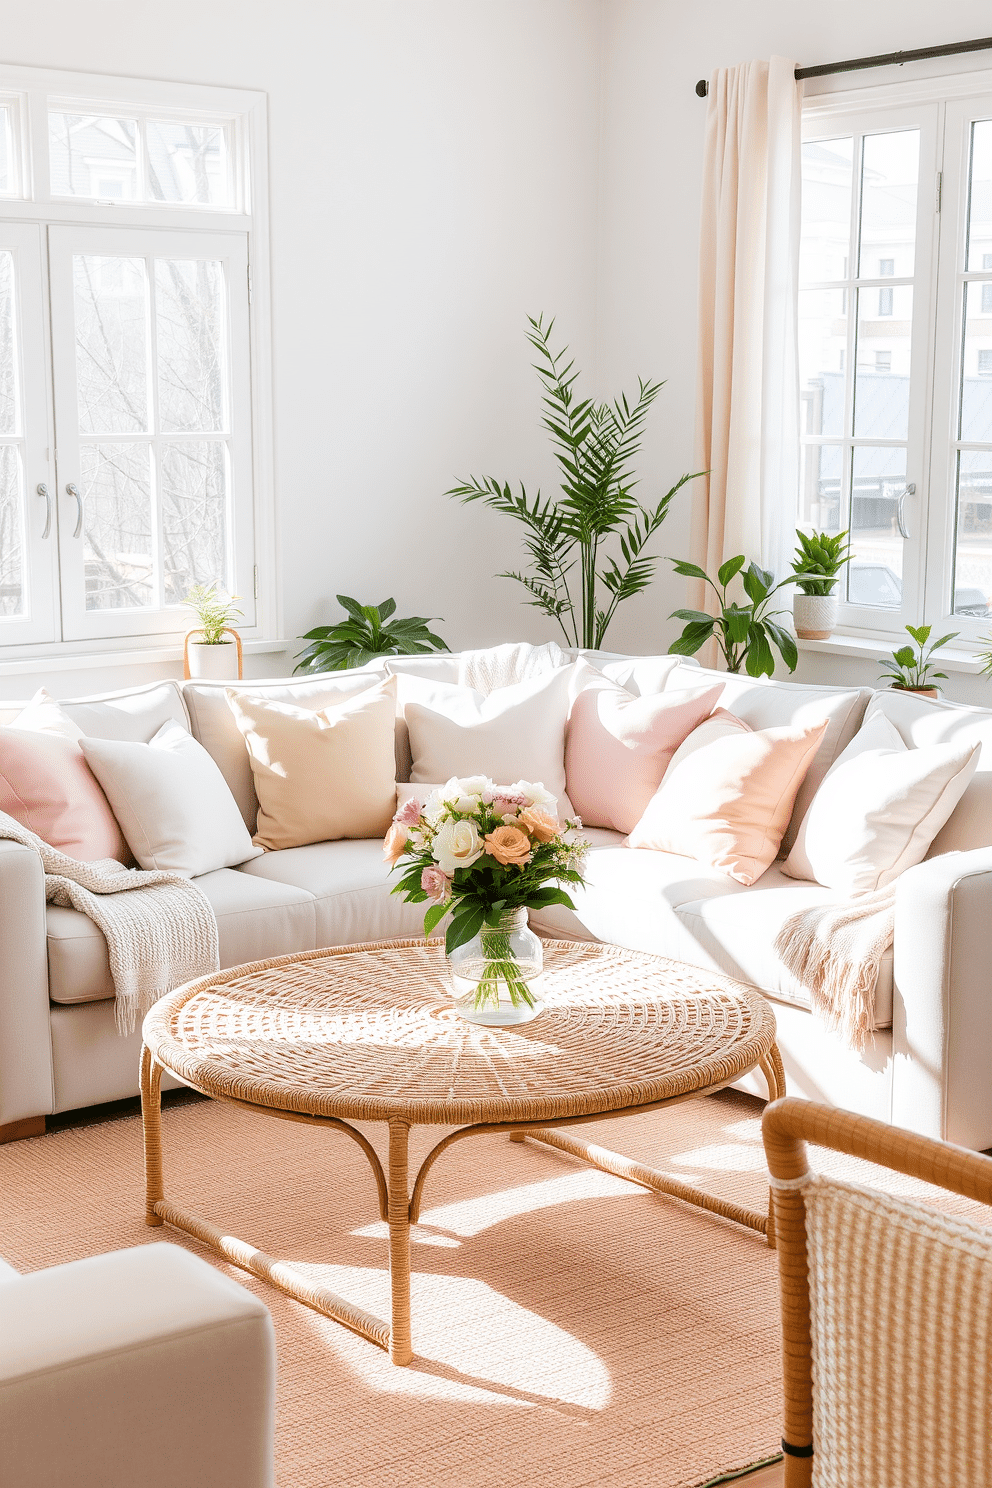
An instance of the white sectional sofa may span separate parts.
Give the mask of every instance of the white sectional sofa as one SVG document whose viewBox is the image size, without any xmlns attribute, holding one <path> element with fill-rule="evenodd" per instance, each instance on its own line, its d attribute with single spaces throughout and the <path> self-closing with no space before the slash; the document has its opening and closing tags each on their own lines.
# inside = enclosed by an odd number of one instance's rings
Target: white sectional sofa
<svg viewBox="0 0 992 1488">
<path fill-rule="evenodd" d="M 594 663 L 635 694 L 682 688 L 713 678 L 726 685 L 719 703 L 756 728 L 829 720 L 821 745 L 797 800 L 783 855 L 824 774 L 872 709 L 884 712 L 910 747 L 962 737 L 984 741 L 984 760 L 926 861 L 904 872 L 898 883 L 895 943 L 878 980 L 875 1032 L 863 1053 L 854 1052 L 809 1011 L 808 997 L 784 969 L 773 950 L 784 919 L 804 906 L 830 902 L 831 891 L 785 876 L 777 863 L 750 888 L 684 857 L 628 848 L 619 833 L 592 828 L 587 887 L 578 894 L 576 912 L 548 910 L 535 921 L 542 934 L 607 940 L 723 971 L 752 983 L 773 1000 L 790 1093 L 818 1099 L 974 1148 L 992 1147 L 992 976 L 988 953 L 992 908 L 992 712 L 866 689 L 825 688 L 708 673 L 679 658 L 597 656 Z M 38 1117 L 136 1094 L 140 1035 L 118 1036 L 105 942 L 92 922 L 73 910 L 45 907 L 41 864 L 28 849 L 0 840 L 0 1124 L 8 1137 L 41 1128 Z M 328 842 L 276 851 L 197 879 L 217 913 L 222 966 L 328 945 L 420 934 L 422 910 L 392 895 L 379 840 Z M 224 684 L 160 682 L 97 699 L 61 703 L 86 735 L 148 741 L 169 718 L 188 726 L 218 763 L 251 830 L 257 807 L 246 747 L 225 699 Z M 326 682 L 318 677 L 246 683 L 249 690 L 316 709 L 335 699 Z M 389 660 L 390 669 L 456 681 L 457 656 Z M 397 778 L 409 779 L 410 760 L 403 716 L 397 718 Z M 22 703 L 0 707 L 0 723 L 12 722 Z"/>
</svg>

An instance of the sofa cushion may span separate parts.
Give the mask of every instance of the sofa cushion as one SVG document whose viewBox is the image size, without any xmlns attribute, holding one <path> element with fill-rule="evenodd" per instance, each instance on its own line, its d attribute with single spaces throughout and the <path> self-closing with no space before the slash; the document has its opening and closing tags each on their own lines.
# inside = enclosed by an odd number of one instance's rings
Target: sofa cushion
<svg viewBox="0 0 992 1488">
<path fill-rule="evenodd" d="M 250 833 L 257 829 L 258 802 L 247 746 L 226 697 L 231 683 L 198 681 L 185 683 L 182 691 L 188 706 L 193 734 L 213 758 L 227 781 Z M 316 711 L 358 694 L 386 676 L 382 666 L 371 666 L 307 678 L 286 678 L 242 684 L 242 689 L 272 702 L 285 703 L 304 709 Z"/>
<path fill-rule="evenodd" d="M 80 862 L 114 858 L 123 863 L 131 862 L 128 847 L 106 796 L 75 739 L 52 732 L 34 732 L 16 725 L 0 728 L 0 809 L 48 844 Z"/>
<path fill-rule="evenodd" d="M 927 857 L 992 845 L 992 710 L 931 700 L 896 690 L 881 690 L 871 696 L 865 720 L 880 714 L 892 723 L 908 746 L 915 747 L 944 743 L 983 744 L 976 771 L 954 811 L 933 842 Z"/>
<path fill-rule="evenodd" d="M 422 935 L 425 904 L 409 904 L 390 892 L 399 876 L 390 876 L 388 865 L 383 860 L 383 841 L 371 839 L 318 843 L 269 853 L 244 865 L 239 871 L 247 877 L 262 878 L 308 890 L 315 900 L 317 946 L 327 946 Z"/>
<path fill-rule="evenodd" d="M 581 653 L 611 681 L 638 696 L 648 696 L 665 690 L 669 676 L 678 667 L 682 673 L 690 670 L 698 672 L 702 670 L 693 659 L 670 655 L 624 657 L 618 656 L 607 659 L 605 653 Z M 677 685 L 682 688 L 706 683 L 683 680 Z"/>
<path fill-rule="evenodd" d="M 303 889 L 275 881 L 250 878 L 232 869 L 222 869 L 195 879 L 214 908 L 218 924 L 221 968 L 316 948 L 314 897 Z M 88 917 L 73 909 L 50 906 L 46 909 L 50 998 L 55 1003 L 69 1004 L 97 1001 L 114 996 L 106 942 L 99 928 Z"/>
<path fill-rule="evenodd" d="M 792 725 L 806 727 L 826 720 L 827 726 L 820 744 L 798 793 L 791 821 L 783 837 L 780 856 L 785 856 L 792 847 L 799 825 L 829 767 L 860 727 L 871 692 L 869 688 L 848 689 L 800 684 L 767 678 L 756 679 L 701 668 L 682 666 L 673 669 L 666 677 L 666 689 L 701 686 L 709 679 L 722 681 L 724 688 L 719 704 L 744 720 L 754 730 Z"/>
<path fill-rule="evenodd" d="M 92 738 L 124 740 L 147 743 L 166 722 L 177 722 L 188 730 L 190 721 L 180 686 L 176 681 L 168 680 L 94 697 L 60 701 L 60 708 L 85 736 Z"/>
</svg>

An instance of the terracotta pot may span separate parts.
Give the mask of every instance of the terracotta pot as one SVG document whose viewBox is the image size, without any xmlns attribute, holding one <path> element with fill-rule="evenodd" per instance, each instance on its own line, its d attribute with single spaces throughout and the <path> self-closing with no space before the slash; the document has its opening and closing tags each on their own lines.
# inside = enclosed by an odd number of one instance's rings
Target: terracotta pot
<svg viewBox="0 0 992 1488">
<path fill-rule="evenodd" d="M 939 700 L 940 696 L 940 690 L 936 687 L 906 687 L 893 684 L 890 689 L 935 700 Z"/>
<path fill-rule="evenodd" d="M 834 594 L 822 595 L 808 595 L 798 592 L 793 596 L 793 612 L 795 629 L 798 637 L 804 639 L 827 639 L 832 633 L 838 618 L 838 597 Z"/>
</svg>

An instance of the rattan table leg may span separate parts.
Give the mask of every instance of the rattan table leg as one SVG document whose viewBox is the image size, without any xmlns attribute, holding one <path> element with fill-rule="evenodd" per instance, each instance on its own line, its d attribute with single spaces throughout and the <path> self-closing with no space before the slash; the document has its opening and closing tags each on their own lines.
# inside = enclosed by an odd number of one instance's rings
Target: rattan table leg
<svg viewBox="0 0 992 1488">
<path fill-rule="evenodd" d="M 164 1222 L 154 1206 L 164 1198 L 162 1168 L 161 1135 L 161 1087 L 162 1067 L 156 1063 L 147 1047 L 142 1045 L 140 1066 L 140 1089 L 143 1129 L 146 1201 L 145 1223 L 150 1227 L 161 1226 Z"/>
<path fill-rule="evenodd" d="M 391 1323 L 389 1345 L 390 1358 L 394 1364 L 405 1365 L 412 1360 L 410 1277 L 410 1207 L 408 1165 L 409 1123 L 399 1118 L 389 1121 L 388 1193 L 389 1261 L 391 1296 Z"/>
</svg>

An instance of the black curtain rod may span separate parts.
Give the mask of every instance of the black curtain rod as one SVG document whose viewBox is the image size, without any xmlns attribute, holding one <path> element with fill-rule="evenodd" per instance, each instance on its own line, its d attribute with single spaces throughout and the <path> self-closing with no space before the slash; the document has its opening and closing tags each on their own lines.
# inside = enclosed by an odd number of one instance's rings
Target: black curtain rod
<svg viewBox="0 0 992 1488">
<path fill-rule="evenodd" d="M 836 63 L 796 68 L 794 77 L 798 80 L 915 61 L 947 57 L 980 50 L 992 50 L 992 36 L 982 39 L 933 47 L 863 57 Z M 700 78 L 695 87 L 696 96 L 705 97 L 708 93 L 708 81 Z"/>
</svg>

